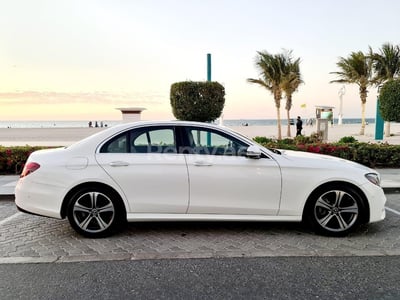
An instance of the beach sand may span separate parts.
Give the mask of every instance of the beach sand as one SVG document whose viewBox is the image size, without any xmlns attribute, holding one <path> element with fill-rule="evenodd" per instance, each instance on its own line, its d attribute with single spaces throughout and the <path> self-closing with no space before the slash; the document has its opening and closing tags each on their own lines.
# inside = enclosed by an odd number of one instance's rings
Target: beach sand
<svg viewBox="0 0 400 300">
<path fill-rule="evenodd" d="M 26 145 L 37 146 L 66 146 L 107 128 L 2 128 L 0 131 L 0 145 L 5 146 L 22 146 Z M 386 142 L 390 144 L 400 144 L 400 123 L 391 123 L 391 137 L 385 137 L 380 141 L 375 141 L 375 124 L 366 125 L 364 136 L 358 135 L 362 124 L 349 124 L 329 126 L 328 131 L 328 142 L 334 142 L 345 136 L 353 136 L 357 140 L 361 142 L 370 142 L 374 143 L 379 142 Z M 271 138 L 276 138 L 277 134 L 277 125 L 269 126 L 232 126 L 230 128 L 238 132 L 251 138 L 258 136 L 265 136 Z M 316 126 L 304 126 L 303 134 L 308 136 L 316 131 Z M 287 126 L 282 126 L 282 137 L 286 138 Z M 295 126 L 291 126 L 291 133 L 292 137 L 296 134 Z"/>
</svg>

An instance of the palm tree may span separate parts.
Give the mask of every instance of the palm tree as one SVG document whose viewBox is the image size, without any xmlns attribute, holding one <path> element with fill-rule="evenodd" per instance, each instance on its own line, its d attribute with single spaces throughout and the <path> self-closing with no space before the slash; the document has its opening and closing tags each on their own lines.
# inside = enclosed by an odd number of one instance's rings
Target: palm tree
<svg viewBox="0 0 400 300">
<path fill-rule="evenodd" d="M 329 83 L 353 84 L 357 84 L 359 87 L 359 91 L 362 107 L 362 124 L 360 132 L 360 135 L 364 135 L 365 129 L 365 106 L 367 98 L 368 87 L 373 85 L 372 77 L 372 59 L 368 56 L 366 56 L 363 52 L 360 51 L 356 52 L 352 52 L 349 57 L 346 58 L 340 57 L 337 63 L 337 67 L 341 70 L 338 72 L 332 72 L 330 73 L 338 75 L 339 79 L 331 81 Z"/>
<path fill-rule="evenodd" d="M 395 46 L 389 43 L 385 43 L 380 50 L 380 53 L 374 53 L 371 47 L 369 47 L 370 56 L 373 61 L 373 67 L 375 74 L 373 80 L 375 84 L 379 86 L 388 81 L 400 76 L 400 46 L 398 45 Z M 390 122 L 385 122 L 385 135 L 390 137 Z"/>
<path fill-rule="evenodd" d="M 286 51 L 284 54 L 286 58 L 285 59 L 286 63 L 284 73 L 282 84 L 282 89 L 285 94 L 286 98 L 286 104 L 285 108 L 287 112 L 287 136 L 289 137 L 291 136 L 290 123 L 290 110 L 292 106 L 292 94 L 297 91 L 299 85 L 303 83 L 300 72 L 300 57 L 293 61 L 292 55 L 292 51 Z"/>
<path fill-rule="evenodd" d="M 283 79 L 283 71 L 285 67 L 285 59 L 284 55 L 280 54 L 273 55 L 265 51 L 263 52 L 257 52 L 256 62 L 255 63 L 256 67 L 260 72 L 260 78 L 258 79 L 249 78 L 246 80 L 250 83 L 256 83 L 270 91 L 273 94 L 276 108 L 277 109 L 278 131 L 278 137 L 279 141 L 282 137 L 281 130 L 280 105 L 282 94 L 282 89 L 281 87 Z"/>
</svg>

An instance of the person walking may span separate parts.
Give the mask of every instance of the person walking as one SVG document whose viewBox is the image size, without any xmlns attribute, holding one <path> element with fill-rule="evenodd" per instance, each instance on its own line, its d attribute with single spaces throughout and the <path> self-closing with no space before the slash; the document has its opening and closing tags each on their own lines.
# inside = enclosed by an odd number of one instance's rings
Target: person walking
<svg viewBox="0 0 400 300">
<path fill-rule="evenodd" d="M 303 123 L 300 117 L 300 116 L 297 117 L 296 126 L 296 136 L 302 135 L 301 134 L 301 132 L 303 128 L 302 125 Z"/>
</svg>

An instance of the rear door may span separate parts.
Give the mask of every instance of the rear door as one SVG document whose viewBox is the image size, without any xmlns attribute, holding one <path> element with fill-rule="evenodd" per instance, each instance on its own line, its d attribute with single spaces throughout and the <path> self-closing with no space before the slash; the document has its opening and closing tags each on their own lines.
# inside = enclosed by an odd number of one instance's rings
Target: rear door
<svg viewBox="0 0 400 300">
<path fill-rule="evenodd" d="M 132 129 L 113 138 L 104 144 L 96 155 L 96 159 L 101 166 L 121 188 L 129 202 L 130 212 L 137 213 L 186 213 L 188 206 L 189 191 L 188 174 L 184 155 L 177 153 L 177 144 L 174 126 L 148 126 L 140 128 Z"/>
</svg>

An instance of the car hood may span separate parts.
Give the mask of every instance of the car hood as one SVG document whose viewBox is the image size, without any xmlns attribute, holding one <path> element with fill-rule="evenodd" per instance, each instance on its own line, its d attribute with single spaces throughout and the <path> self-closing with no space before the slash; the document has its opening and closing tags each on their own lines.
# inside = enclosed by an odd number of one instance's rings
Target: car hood
<svg viewBox="0 0 400 300">
<path fill-rule="evenodd" d="M 300 166 L 305 166 L 319 168 L 339 169 L 348 168 L 357 169 L 364 172 L 372 172 L 376 173 L 376 171 L 361 164 L 344 159 L 328 155 L 312 153 L 299 151 L 287 150 L 279 150 L 281 153 L 281 159 L 288 162 L 288 163 Z"/>
</svg>

